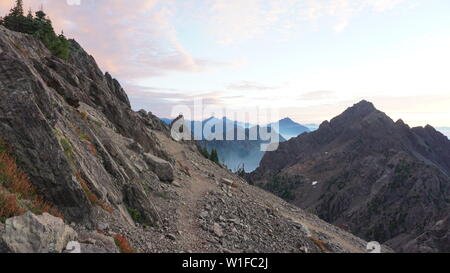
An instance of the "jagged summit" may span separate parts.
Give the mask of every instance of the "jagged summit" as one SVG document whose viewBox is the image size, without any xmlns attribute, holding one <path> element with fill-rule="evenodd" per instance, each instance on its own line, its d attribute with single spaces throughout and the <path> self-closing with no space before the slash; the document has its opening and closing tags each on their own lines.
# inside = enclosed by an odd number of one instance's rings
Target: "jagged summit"
<svg viewBox="0 0 450 273">
<path fill-rule="evenodd" d="M 372 111 L 377 110 L 372 102 L 370 102 L 366 100 L 361 100 L 361 101 L 353 105 L 351 108 L 358 109 L 366 109 Z"/>
<path fill-rule="evenodd" d="M 287 117 L 284 118 L 278 121 L 281 123 L 287 123 L 287 124 L 291 123 L 295 123 L 291 118 Z"/>
<path fill-rule="evenodd" d="M 330 120 L 330 125 L 337 128 L 341 127 L 352 126 L 358 126 L 364 123 L 379 123 L 381 122 L 390 125 L 395 122 L 384 113 L 380 111 L 370 102 L 364 100 L 360 102 L 347 109 L 340 115 Z"/>
<path fill-rule="evenodd" d="M 340 115 L 321 124 L 318 130 L 281 143 L 277 151 L 265 153 L 259 168 L 248 177 L 253 183 L 271 191 L 305 209 L 311 210 L 327 221 L 346 228 L 366 239 L 386 242 L 400 251 L 450 251 L 448 247 L 437 242 L 450 239 L 449 227 L 438 226 L 443 235 L 438 241 L 435 233 L 429 231 L 437 229 L 433 226 L 450 214 L 450 140 L 430 126 L 411 128 L 400 120 L 395 122 L 369 102 L 362 101 L 347 109 Z"/>
</svg>

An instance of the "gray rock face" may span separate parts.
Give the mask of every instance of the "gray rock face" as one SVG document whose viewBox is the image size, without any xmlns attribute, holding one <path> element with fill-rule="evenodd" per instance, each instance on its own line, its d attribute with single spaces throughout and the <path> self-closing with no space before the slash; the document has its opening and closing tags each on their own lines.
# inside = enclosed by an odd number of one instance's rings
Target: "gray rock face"
<svg viewBox="0 0 450 273">
<path fill-rule="evenodd" d="M 168 134 L 168 129 L 160 120 L 150 113 L 137 113 L 132 110 L 126 94 L 118 82 L 108 73 L 104 74 L 98 67 L 93 57 L 87 54 L 76 41 L 71 41 L 72 45 L 71 55 L 68 61 L 64 61 L 52 55 L 41 42 L 29 35 L 10 31 L 0 25 L 0 118 L 0 136 L 9 146 L 14 147 L 12 151 L 20 167 L 49 202 L 56 206 L 69 222 L 83 223 L 96 222 L 95 215 L 98 208 L 103 208 L 103 213 L 110 213 L 111 209 L 119 212 L 123 218 L 127 218 L 122 190 L 124 185 L 137 181 L 150 179 L 152 170 L 158 173 L 162 181 L 173 181 L 173 168 L 166 160 L 170 160 L 151 130 L 160 130 L 164 134 Z M 144 153 L 156 155 L 150 160 L 144 160 Z"/>
<path fill-rule="evenodd" d="M 161 181 L 170 182 L 174 181 L 174 169 L 172 165 L 169 162 L 158 157 L 148 153 L 147 152 L 144 156 L 145 160 L 149 165 L 150 166 L 152 171 L 157 174 L 157 175 Z"/>
<path fill-rule="evenodd" d="M 146 193 L 143 187 L 135 184 L 128 184 L 124 186 L 124 201 L 127 206 L 128 210 L 132 217 L 134 221 L 143 224 L 154 226 L 158 226 L 161 220 L 157 210 Z"/>
<path fill-rule="evenodd" d="M 38 216 L 30 212 L 24 213 L 24 215 L 7 219 L 5 226 L 5 232 L 3 236 L 3 241 L 9 250 L 14 253 L 59 253 L 63 251 L 68 242 L 77 239 L 77 233 L 69 226 L 65 224 L 62 219 L 54 217 L 46 213 Z"/>
</svg>

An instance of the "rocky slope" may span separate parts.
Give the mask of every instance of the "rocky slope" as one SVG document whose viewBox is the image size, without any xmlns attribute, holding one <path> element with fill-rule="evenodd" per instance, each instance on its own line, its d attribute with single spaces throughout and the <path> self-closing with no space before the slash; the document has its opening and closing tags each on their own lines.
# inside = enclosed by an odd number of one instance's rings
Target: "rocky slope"
<svg viewBox="0 0 450 273">
<path fill-rule="evenodd" d="M 258 188 L 252 186 L 199 154 L 196 144 L 191 142 L 175 142 L 169 136 L 168 128 L 155 116 L 143 110 L 136 112 L 132 111 L 126 94 L 118 82 L 107 73 L 103 74 L 92 57 L 73 40 L 71 56 L 67 62 L 55 57 L 38 41 L 31 36 L 10 31 L 0 26 L 0 137 L 7 143 L 20 168 L 26 173 L 42 195 L 63 214 L 65 223 L 47 214 L 36 216 L 29 212 L 0 224 L 0 251 L 27 252 L 60 252 L 65 243 L 71 240 L 79 240 L 83 252 L 115 252 L 130 249 L 127 240 L 136 251 L 148 252 L 365 252 L 366 242 L 309 214 Z"/>
<path fill-rule="evenodd" d="M 258 169 L 249 176 L 250 181 L 254 184 L 271 191 L 300 207 L 316 214 L 323 219 L 346 229 L 367 240 L 376 240 L 387 244 L 399 251 L 427 252 L 450 251 L 450 229 L 448 218 L 450 214 L 450 140 L 430 126 L 411 128 L 400 120 L 395 122 L 367 101 L 362 101 L 330 121 L 323 122 L 317 131 L 304 134 L 281 144 L 277 151 L 266 153 Z"/>
</svg>

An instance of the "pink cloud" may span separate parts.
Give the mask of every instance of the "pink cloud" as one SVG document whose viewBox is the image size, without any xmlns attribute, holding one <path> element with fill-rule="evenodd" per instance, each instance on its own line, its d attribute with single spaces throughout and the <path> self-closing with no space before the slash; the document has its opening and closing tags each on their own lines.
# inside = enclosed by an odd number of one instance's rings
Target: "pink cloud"
<svg viewBox="0 0 450 273">
<path fill-rule="evenodd" d="M 44 10 L 52 20 L 57 31 L 63 30 L 69 38 L 75 38 L 89 53 L 95 57 L 101 68 L 121 78 L 129 79 L 141 77 L 158 76 L 171 71 L 194 72 L 203 72 L 215 67 L 229 64 L 194 57 L 183 47 L 177 37 L 176 31 L 170 20 L 174 15 L 172 1 L 148 0 L 134 0 L 130 1 L 116 0 L 82 0 L 80 5 L 68 5 L 66 1 L 58 0 L 46 0 L 44 6 Z M 14 4 L 14 0 L 0 0 L 0 10 L 4 15 Z M 41 4 L 34 0 L 25 0 L 25 6 L 37 10 Z"/>
</svg>

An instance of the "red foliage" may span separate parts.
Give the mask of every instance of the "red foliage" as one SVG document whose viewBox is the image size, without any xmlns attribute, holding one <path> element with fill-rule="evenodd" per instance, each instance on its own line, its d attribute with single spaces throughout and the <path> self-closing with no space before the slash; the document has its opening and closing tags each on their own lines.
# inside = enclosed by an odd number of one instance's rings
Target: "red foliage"
<svg viewBox="0 0 450 273">
<path fill-rule="evenodd" d="M 0 197 L 2 204 L 0 208 L 1 210 L 0 217 L 6 217 L 6 218 L 23 214 L 27 210 L 20 206 L 20 200 L 28 200 L 30 204 L 27 207 L 35 213 L 41 213 L 46 212 L 58 217 L 63 218 L 61 214 L 49 203 L 40 195 L 38 193 L 37 189 L 31 183 L 27 175 L 19 169 L 14 158 L 10 154 L 3 141 L 0 139 Z"/>
<path fill-rule="evenodd" d="M 6 193 L 6 191 L 2 189 L 0 189 L 0 222 L 3 222 L 8 218 L 16 216 L 19 216 L 25 213 L 25 209 L 20 206 L 16 195 Z"/>
<path fill-rule="evenodd" d="M 312 237 L 309 239 L 324 252 L 329 252 L 330 250 L 326 243 L 316 238 Z"/>
<path fill-rule="evenodd" d="M 99 206 L 106 211 L 110 213 L 113 213 L 113 208 L 109 205 L 104 202 L 101 201 L 91 190 L 84 179 L 82 178 L 80 173 L 78 171 L 75 175 L 81 186 L 86 196 L 91 203 L 91 204 Z"/>
<path fill-rule="evenodd" d="M 114 239 L 117 246 L 118 246 L 121 253 L 135 253 L 135 251 L 131 245 L 130 244 L 126 237 L 125 237 L 122 235 L 118 234 L 114 236 Z"/>
<path fill-rule="evenodd" d="M 90 142 L 86 142 L 86 144 L 91 152 L 94 156 L 97 156 L 98 153 L 96 148 L 95 145 Z"/>
</svg>

